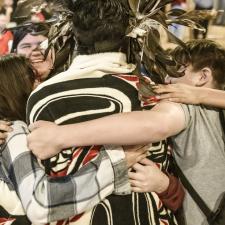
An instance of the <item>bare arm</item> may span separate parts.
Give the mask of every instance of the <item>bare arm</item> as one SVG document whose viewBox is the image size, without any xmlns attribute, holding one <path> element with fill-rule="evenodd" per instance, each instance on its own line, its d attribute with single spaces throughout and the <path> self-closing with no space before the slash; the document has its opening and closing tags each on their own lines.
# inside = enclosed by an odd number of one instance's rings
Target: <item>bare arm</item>
<svg viewBox="0 0 225 225">
<path fill-rule="evenodd" d="M 208 88 L 200 87 L 196 87 L 184 84 L 171 84 L 167 85 L 161 85 L 155 86 L 155 92 L 162 95 L 158 96 L 159 99 L 164 99 L 169 100 L 175 102 L 177 102 L 189 104 L 199 104 L 208 105 L 225 109 L 225 91 L 221 90 Z"/>
<path fill-rule="evenodd" d="M 62 150 L 62 149 L 73 146 L 78 146 L 99 145 L 104 144 L 127 145 L 144 144 L 152 142 L 156 142 L 178 133 L 185 127 L 185 121 L 184 112 L 178 104 L 166 102 L 162 102 L 156 106 L 150 111 L 138 111 L 129 113 L 125 113 L 109 116 L 94 120 L 77 124 L 58 126 L 52 123 L 43 126 L 42 122 L 37 123 L 29 127 L 34 131 L 28 136 L 29 147 L 35 154 L 39 155 L 46 154 L 41 150 L 45 148 L 45 152 L 49 152 L 54 155 Z"/>
</svg>

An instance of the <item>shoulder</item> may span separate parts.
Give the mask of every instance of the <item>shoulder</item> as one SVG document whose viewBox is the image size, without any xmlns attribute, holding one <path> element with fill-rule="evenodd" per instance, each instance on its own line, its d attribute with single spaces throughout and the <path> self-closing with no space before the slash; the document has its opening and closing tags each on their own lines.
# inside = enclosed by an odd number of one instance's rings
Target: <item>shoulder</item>
<svg viewBox="0 0 225 225">
<path fill-rule="evenodd" d="M 186 111 L 185 109 L 186 105 L 178 103 L 176 103 L 168 101 L 161 101 L 153 107 L 151 111 L 155 111 L 156 112 L 161 113 L 161 118 L 162 118 L 161 122 L 165 124 L 164 125 L 166 125 L 170 124 L 170 125 L 175 127 L 177 126 L 180 128 L 176 129 L 182 131 L 180 130 L 186 129 L 189 123 L 189 115 Z M 161 124 L 162 125 L 163 127 L 163 124 Z"/>
<path fill-rule="evenodd" d="M 184 113 L 183 108 L 183 104 L 171 102 L 169 101 L 161 101 L 155 105 L 152 110 L 158 110 L 156 111 L 160 110 L 161 112 L 165 112 L 171 114 L 179 113 L 183 114 Z"/>
</svg>

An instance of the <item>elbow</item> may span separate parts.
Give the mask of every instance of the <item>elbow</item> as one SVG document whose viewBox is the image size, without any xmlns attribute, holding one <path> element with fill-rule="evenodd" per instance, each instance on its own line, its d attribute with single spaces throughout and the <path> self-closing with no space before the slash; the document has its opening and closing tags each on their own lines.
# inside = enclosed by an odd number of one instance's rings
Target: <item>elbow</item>
<svg viewBox="0 0 225 225">
<path fill-rule="evenodd" d="M 156 135 L 156 141 L 159 141 L 164 140 L 173 135 L 175 134 L 173 132 L 175 124 L 173 123 L 168 123 L 168 120 L 166 116 L 163 120 L 162 118 L 161 121 L 155 124 L 155 127 L 154 127 Z"/>
<path fill-rule="evenodd" d="M 158 133 L 159 137 L 158 135 L 158 141 L 164 140 L 171 136 L 171 133 L 169 127 L 161 127 L 161 128 Z"/>
<path fill-rule="evenodd" d="M 148 124 L 145 125 L 145 129 L 143 130 L 145 138 L 143 142 L 148 143 L 152 143 L 157 142 L 163 140 L 164 140 L 170 136 L 171 136 L 170 132 L 170 128 L 162 123 L 155 123 L 157 124 L 152 124 L 148 125 Z"/>
</svg>

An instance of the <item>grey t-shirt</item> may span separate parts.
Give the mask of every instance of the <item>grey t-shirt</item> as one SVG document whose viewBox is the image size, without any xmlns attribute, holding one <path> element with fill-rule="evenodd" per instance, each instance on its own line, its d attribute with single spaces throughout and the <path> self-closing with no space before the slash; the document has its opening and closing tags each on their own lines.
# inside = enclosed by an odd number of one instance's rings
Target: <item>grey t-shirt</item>
<svg viewBox="0 0 225 225">
<path fill-rule="evenodd" d="M 213 5 L 213 0 L 195 0 L 195 4 L 203 8 L 207 8 L 205 9 L 212 7 Z"/>
<path fill-rule="evenodd" d="M 218 204 L 221 194 L 221 193 L 225 191 L 225 148 L 222 136 L 223 133 L 219 116 L 219 112 L 217 109 L 209 108 L 202 106 L 185 105 L 181 104 L 181 106 L 184 112 L 186 120 L 186 129 L 185 129 L 177 135 L 172 138 L 174 145 L 174 156 L 179 166 L 192 185 L 204 200 L 210 208 L 211 210 L 215 209 Z M 197 225 L 208 224 L 203 214 L 187 192 L 184 202 L 184 212 L 187 225 Z"/>
</svg>

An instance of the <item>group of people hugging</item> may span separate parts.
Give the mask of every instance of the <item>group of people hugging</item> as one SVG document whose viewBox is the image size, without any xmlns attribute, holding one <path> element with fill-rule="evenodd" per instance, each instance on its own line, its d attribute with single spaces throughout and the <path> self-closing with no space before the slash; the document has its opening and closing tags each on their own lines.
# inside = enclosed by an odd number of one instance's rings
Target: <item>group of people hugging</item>
<svg viewBox="0 0 225 225">
<path fill-rule="evenodd" d="M 54 65 L 56 56 L 52 48 L 45 54 L 48 37 L 48 26 L 33 25 L 21 27 L 14 31 L 12 53 L 0 57 L 0 207 L 0 224 L 13 224 L 18 225 L 37 224 L 110 225 L 198 225 L 209 224 L 206 217 L 183 185 L 175 167 L 179 168 L 213 213 L 216 209 L 224 193 L 225 181 L 225 161 L 224 120 L 225 96 L 224 92 L 225 78 L 225 49 L 215 42 L 208 40 L 192 40 L 187 42 L 185 48 L 179 46 L 170 52 L 175 61 L 179 63 L 179 77 L 165 77 L 165 84 L 156 84 L 148 77 L 137 73 L 137 62 L 128 60 L 128 53 L 124 47 L 130 37 L 126 36 L 130 16 L 120 0 L 75 0 L 74 4 L 73 17 L 73 29 L 77 53 L 68 69 L 59 72 Z M 141 77 L 151 84 L 155 94 L 153 102 L 151 96 L 144 96 L 139 91 Z"/>
</svg>

